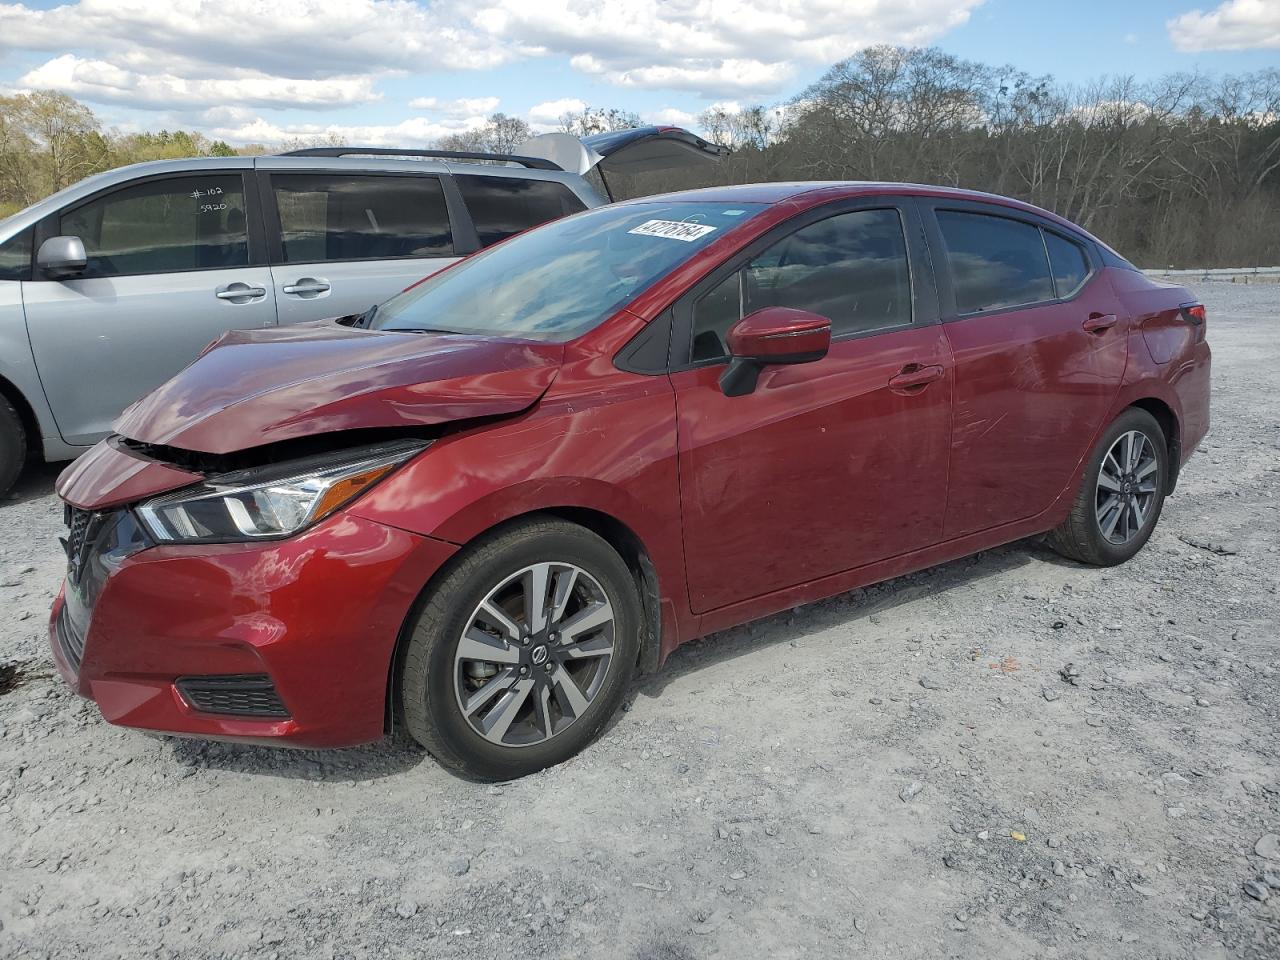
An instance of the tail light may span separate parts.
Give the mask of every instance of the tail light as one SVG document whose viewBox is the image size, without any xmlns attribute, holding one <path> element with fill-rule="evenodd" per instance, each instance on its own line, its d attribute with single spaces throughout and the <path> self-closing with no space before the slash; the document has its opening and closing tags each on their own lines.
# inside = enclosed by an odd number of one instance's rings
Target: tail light
<svg viewBox="0 0 1280 960">
<path fill-rule="evenodd" d="M 1205 338 L 1207 320 L 1206 307 L 1202 304 L 1191 304 L 1182 306 L 1182 313 L 1185 320 L 1194 325 L 1197 329 L 1196 342 L 1203 342 Z"/>
</svg>

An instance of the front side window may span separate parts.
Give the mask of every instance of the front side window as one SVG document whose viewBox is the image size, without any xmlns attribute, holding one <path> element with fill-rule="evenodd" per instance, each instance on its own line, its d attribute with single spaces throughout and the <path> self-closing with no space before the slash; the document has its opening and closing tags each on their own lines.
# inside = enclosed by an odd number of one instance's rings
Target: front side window
<svg viewBox="0 0 1280 960">
<path fill-rule="evenodd" d="M 601 207 L 544 225 L 470 257 L 382 304 L 371 319 L 373 328 L 393 330 L 431 330 L 564 341 L 598 325 L 701 250 L 764 210 L 762 204 L 670 201 L 630 203 Z"/>
<path fill-rule="evenodd" d="M 279 217 L 284 260 L 290 263 L 436 257 L 453 255 L 453 241 L 443 190 L 438 178 L 423 176 L 363 176 L 293 174 L 272 176 L 271 180 Z"/>
<path fill-rule="evenodd" d="M 1049 257 L 1057 295 L 1060 298 L 1068 297 L 1077 291 L 1090 272 L 1090 266 L 1087 254 L 1079 244 L 1045 229 L 1044 238 Z"/>
<path fill-rule="evenodd" d="M 741 317 L 765 307 L 778 306 L 807 310 L 831 319 L 833 336 L 896 327 L 912 322 L 911 284 L 906 242 L 900 214 L 896 209 L 852 211 L 813 223 L 781 239 L 698 301 L 694 308 L 693 361 L 727 356 L 726 337 L 729 327 Z"/>
<path fill-rule="evenodd" d="M 963 314 L 1046 301 L 1054 298 L 1054 291 L 1044 244 L 1038 227 L 1024 222 L 997 216 L 954 211 L 938 210 L 937 220 L 945 243 L 958 313 Z"/>
<path fill-rule="evenodd" d="M 0 280 L 24 280 L 30 278 L 33 230 L 28 228 L 0 244 Z"/>
<path fill-rule="evenodd" d="M 107 194 L 60 216 L 59 233 L 80 237 L 85 247 L 88 264 L 84 275 L 91 278 L 239 267 L 249 263 L 243 184 L 241 175 L 210 175 L 148 181 Z"/>
<path fill-rule="evenodd" d="M 585 209 L 585 204 L 564 185 L 558 182 L 523 178 L 474 175 L 456 175 L 455 180 L 470 213 L 482 245 L 487 246 L 533 227 Z"/>
</svg>

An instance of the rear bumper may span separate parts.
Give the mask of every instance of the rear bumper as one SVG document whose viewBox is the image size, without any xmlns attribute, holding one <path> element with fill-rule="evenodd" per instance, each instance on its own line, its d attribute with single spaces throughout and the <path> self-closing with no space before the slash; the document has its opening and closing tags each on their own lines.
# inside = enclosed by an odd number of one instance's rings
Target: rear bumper
<svg viewBox="0 0 1280 960">
<path fill-rule="evenodd" d="M 120 562 L 100 586 L 91 607 L 79 611 L 77 588 L 65 583 L 50 613 L 50 638 L 57 669 L 75 691 L 96 703 L 110 723 L 183 735 L 316 747 L 352 746 L 383 736 L 388 678 L 395 645 L 402 625 L 423 585 L 457 548 L 448 544 L 340 513 L 300 536 L 273 543 L 150 548 Z M 267 678 L 288 716 L 248 717 L 198 710 L 178 686 L 180 678 Z"/>
</svg>

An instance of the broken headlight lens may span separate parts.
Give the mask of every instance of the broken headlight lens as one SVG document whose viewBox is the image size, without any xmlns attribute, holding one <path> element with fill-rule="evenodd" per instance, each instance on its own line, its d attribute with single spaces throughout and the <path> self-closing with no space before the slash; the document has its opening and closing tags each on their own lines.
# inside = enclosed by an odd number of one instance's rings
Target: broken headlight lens
<svg viewBox="0 0 1280 960">
<path fill-rule="evenodd" d="M 235 542 L 291 536 L 335 511 L 426 448 L 427 441 L 407 441 L 374 446 L 210 477 L 205 483 L 142 503 L 135 511 L 153 538 L 160 543 L 189 542 Z"/>
</svg>

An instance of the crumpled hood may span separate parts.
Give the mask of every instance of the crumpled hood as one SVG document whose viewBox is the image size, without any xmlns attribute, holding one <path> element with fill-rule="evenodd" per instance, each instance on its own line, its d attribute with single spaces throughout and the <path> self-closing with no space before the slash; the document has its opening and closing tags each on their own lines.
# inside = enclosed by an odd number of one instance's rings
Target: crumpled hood
<svg viewBox="0 0 1280 960">
<path fill-rule="evenodd" d="M 224 335 L 182 372 L 126 410 L 116 424 L 116 433 L 133 440 L 212 454 L 224 454 L 283 440 L 339 430 L 427 425 L 456 420 L 517 413 L 535 404 L 554 379 L 563 355 L 563 345 L 467 335 L 366 331 L 325 321 L 274 328 L 234 331 Z"/>
</svg>

